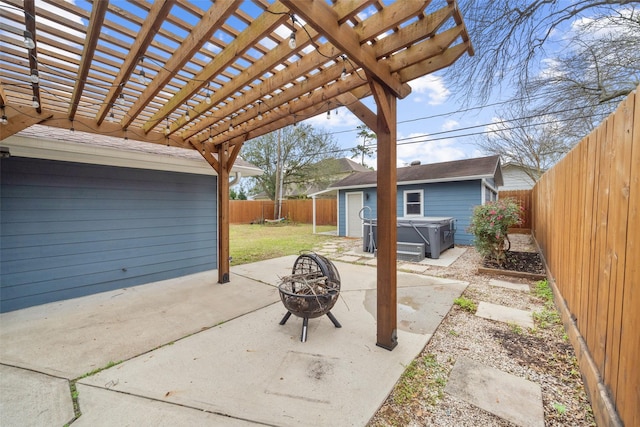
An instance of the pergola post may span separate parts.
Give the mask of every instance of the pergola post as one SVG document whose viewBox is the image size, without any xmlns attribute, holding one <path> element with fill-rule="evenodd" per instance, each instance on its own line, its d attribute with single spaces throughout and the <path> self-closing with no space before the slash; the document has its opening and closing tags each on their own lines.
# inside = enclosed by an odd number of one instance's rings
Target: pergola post
<svg viewBox="0 0 640 427">
<path fill-rule="evenodd" d="M 229 274 L 230 270 L 229 255 L 229 208 L 230 204 L 229 199 L 229 172 L 230 168 L 229 143 L 224 143 L 217 146 L 218 162 L 218 259 L 218 283 L 226 283 L 230 281 Z"/>
<path fill-rule="evenodd" d="M 397 266 L 396 262 L 397 254 L 397 182 L 396 159 L 396 97 L 389 89 L 370 78 L 370 84 L 377 106 L 377 127 L 376 131 L 378 152 L 377 163 L 377 234 L 378 238 L 377 253 L 377 345 L 390 351 L 397 346 Z"/>
</svg>

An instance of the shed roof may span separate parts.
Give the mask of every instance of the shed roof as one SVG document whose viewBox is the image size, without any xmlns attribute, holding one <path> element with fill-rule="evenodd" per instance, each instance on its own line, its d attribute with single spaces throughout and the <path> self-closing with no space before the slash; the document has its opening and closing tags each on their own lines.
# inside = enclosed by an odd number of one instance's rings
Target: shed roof
<svg viewBox="0 0 640 427">
<path fill-rule="evenodd" d="M 487 157 L 476 158 L 445 162 L 421 165 L 414 165 L 397 169 L 397 185 L 417 183 L 457 181 L 492 178 L 496 181 L 496 185 L 502 185 L 502 176 L 499 156 L 491 156 Z M 335 189 L 369 187 L 377 185 L 377 171 L 355 173 L 331 185 Z"/>
</svg>

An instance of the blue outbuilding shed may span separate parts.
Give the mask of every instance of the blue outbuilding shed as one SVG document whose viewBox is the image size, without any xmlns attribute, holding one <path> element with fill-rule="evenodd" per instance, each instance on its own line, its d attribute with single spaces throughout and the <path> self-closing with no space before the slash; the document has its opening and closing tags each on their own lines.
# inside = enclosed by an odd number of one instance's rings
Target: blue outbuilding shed
<svg viewBox="0 0 640 427">
<path fill-rule="evenodd" d="M 213 168 L 195 151 L 35 125 L 2 141 L 2 157 L 0 161 L 0 311 L 4 312 L 41 304 L 178 277 L 217 268 L 218 229 L 217 218 L 217 177 Z M 231 173 L 246 176 L 261 174 L 260 169 L 238 158 Z"/>
<path fill-rule="evenodd" d="M 456 227 L 455 244 L 473 245 L 473 236 L 467 232 L 474 206 L 497 199 L 498 189 L 503 183 L 499 156 L 484 157 L 423 165 L 415 161 L 409 166 L 397 169 L 397 218 L 402 219 L 416 219 L 429 217 L 454 218 Z M 338 204 L 338 236 L 363 237 L 362 217 L 377 218 L 377 171 L 355 173 L 331 185 L 330 190 L 337 190 Z"/>
</svg>

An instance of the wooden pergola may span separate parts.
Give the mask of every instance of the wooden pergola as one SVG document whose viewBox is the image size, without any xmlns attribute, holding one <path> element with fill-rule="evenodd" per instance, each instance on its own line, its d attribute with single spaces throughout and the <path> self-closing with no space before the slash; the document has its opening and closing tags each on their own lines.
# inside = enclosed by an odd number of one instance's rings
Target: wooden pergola
<svg viewBox="0 0 640 427">
<path fill-rule="evenodd" d="M 377 345 L 392 350 L 396 345 L 396 102 L 411 93 L 410 81 L 453 64 L 462 54 L 474 52 L 455 0 L 398 0 L 391 2 L 380 0 L 216 0 L 211 2 L 182 0 L 95 0 L 86 8 L 60 0 L 0 0 L 1 67 L 0 82 L 0 141 L 32 125 L 40 124 L 198 150 L 218 173 L 219 227 L 218 282 L 229 282 L 229 261 L 228 194 L 229 172 L 245 141 L 342 106 L 347 108 L 377 133 L 378 161 L 378 260 Z M 378 108 L 374 113 L 361 100 L 372 95 Z"/>
</svg>

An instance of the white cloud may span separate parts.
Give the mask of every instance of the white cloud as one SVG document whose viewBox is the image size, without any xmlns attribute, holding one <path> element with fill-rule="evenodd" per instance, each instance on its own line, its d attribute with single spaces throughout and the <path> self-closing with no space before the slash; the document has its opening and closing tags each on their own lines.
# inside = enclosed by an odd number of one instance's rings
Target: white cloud
<svg viewBox="0 0 640 427">
<path fill-rule="evenodd" d="M 542 59 L 541 64 L 542 66 L 539 75 L 542 78 L 549 78 L 562 76 L 563 72 L 561 69 L 560 63 L 555 59 L 551 58 Z"/>
<path fill-rule="evenodd" d="M 427 98 L 426 102 L 430 105 L 440 105 L 445 103 L 451 92 L 446 88 L 443 77 L 430 74 L 409 82 L 410 85 L 414 94 L 424 94 Z M 424 98 L 417 95 L 414 100 L 417 102 L 423 102 Z"/>
<path fill-rule="evenodd" d="M 310 118 L 304 121 L 305 123 L 313 126 L 327 129 L 328 132 L 332 132 L 340 129 L 347 128 L 354 129 L 363 123 L 345 107 L 339 107 L 339 108 L 331 110 L 330 119 L 327 119 L 327 114 L 326 112 Z M 355 139 L 353 146 L 356 145 Z"/>
<path fill-rule="evenodd" d="M 459 126 L 459 122 L 455 120 L 451 119 L 448 119 L 442 124 L 441 129 L 443 131 L 449 131 L 454 129 L 458 127 Z"/>
<path fill-rule="evenodd" d="M 428 134 L 422 133 L 413 133 L 406 137 L 399 136 L 398 139 L 404 139 L 399 144 L 397 148 L 397 166 L 400 167 L 408 165 L 413 161 L 418 160 L 423 164 L 436 163 L 454 160 L 459 160 L 467 157 L 467 154 L 461 148 L 456 145 L 455 139 L 445 139 L 434 141 L 428 141 L 408 143 L 414 141 L 421 141 L 429 138 Z M 413 139 L 405 139 L 406 138 L 415 138 Z"/>
<path fill-rule="evenodd" d="M 487 125 L 484 130 L 487 134 L 489 138 L 495 137 L 497 132 L 500 132 L 503 136 L 507 136 L 511 132 L 507 129 L 505 129 L 506 125 L 505 123 L 505 119 L 498 117 L 493 117 L 491 120 L 491 124 Z"/>
</svg>

